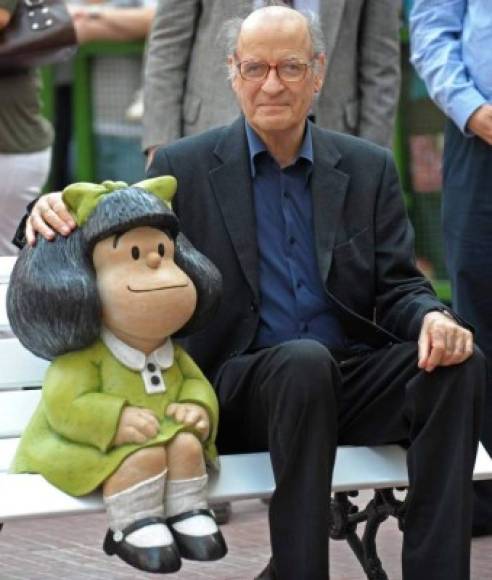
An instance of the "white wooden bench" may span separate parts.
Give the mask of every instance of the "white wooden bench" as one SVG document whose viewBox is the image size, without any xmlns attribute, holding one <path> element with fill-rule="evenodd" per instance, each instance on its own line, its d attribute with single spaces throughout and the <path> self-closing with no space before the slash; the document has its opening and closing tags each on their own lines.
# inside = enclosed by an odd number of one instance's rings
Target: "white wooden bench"
<svg viewBox="0 0 492 580">
<path fill-rule="evenodd" d="M 0 343 L 0 525 L 11 520 L 58 516 L 103 511 L 103 506 L 100 493 L 93 493 L 82 498 L 75 498 L 60 491 L 37 474 L 12 474 L 8 471 L 22 432 L 41 397 L 40 387 L 48 362 L 36 357 L 23 348 L 16 338 L 4 338 Z M 346 538 L 362 564 L 369 578 L 385 578 L 375 550 L 375 535 L 360 541 L 349 521 L 350 509 L 347 505 L 349 491 L 369 489 L 377 490 L 380 522 L 391 514 L 397 516 L 399 504 L 387 490 L 394 488 L 404 488 L 408 486 L 405 451 L 396 444 L 376 447 L 338 447 L 332 488 L 336 501 L 332 503 L 335 519 L 331 536 L 336 539 Z M 275 487 L 268 453 L 245 454 L 221 456 L 221 472 L 210 479 L 209 496 L 211 501 L 219 502 L 255 498 L 268 498 Z M 13 263 L 12 259 L 0 258 L 0 330 L 8 330 L 8 321 L 5 314 L 5 290 Z M 475 465 L 474 479 L 492 479 L 492 460 L 481 445 Z M 363 521 L 367 518 L 358 513 L 357 519 Z"/>
</svg>

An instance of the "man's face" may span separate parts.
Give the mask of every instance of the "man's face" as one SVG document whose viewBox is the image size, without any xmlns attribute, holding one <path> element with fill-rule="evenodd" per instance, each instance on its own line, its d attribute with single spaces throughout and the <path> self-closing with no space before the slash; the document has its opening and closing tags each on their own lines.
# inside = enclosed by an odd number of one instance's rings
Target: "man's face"
<svg viewBox="0 0 492 580">
<path fill-rule="evenodd" d="M 231 67 L 241 62 L 263 62 L 269 65 L 278 65 L 282 63 L 309 63 L 305 77 L 301 80 L 290 82 L 280 79 L 276 69 L 270 68 L 265 80 L 246 80 L 235 70 L 232 85 L 242 110 L 247 120 L 260 136 L 275 132 L 296 131 L 303 127 L 315 94 L 321 89 L 323 79 L 324 55 L 319 55 L 317 59 L 313 60 L 312 46 L 305 20 L 298 15 L 287 17 L 279 16 L 267 19 L 246 19 L 240 34 L 235 58 L 231 57 L 229 61 Z"/>
</svg>

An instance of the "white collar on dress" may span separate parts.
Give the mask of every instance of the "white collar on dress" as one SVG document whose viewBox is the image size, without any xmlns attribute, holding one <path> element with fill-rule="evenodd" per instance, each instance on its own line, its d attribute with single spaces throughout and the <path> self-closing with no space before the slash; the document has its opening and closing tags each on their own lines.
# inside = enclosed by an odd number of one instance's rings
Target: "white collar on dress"
<svg viewBox="0 0 492 580">
<path fill-rule="evenodd" d="M 148 362 L 156 363 L 162 369 L 166 369 L 172 366 L 174 359 L 174 348 L 171 339 L 167 338 L 164 344 L 148 355 L 128 345 L 118 338 L 107 328 L 103 327 L 101 334 L 101 339 L 118 361 L 132 370 L 143 372 Z"/>
</svg>

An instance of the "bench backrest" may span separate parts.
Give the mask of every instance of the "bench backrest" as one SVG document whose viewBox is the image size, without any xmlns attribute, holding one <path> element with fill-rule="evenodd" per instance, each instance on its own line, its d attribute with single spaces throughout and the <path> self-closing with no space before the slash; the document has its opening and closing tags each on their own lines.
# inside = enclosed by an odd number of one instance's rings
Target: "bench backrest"
<svg viewBox="0 0 492 580">
<path fill-rule="evenodd" d="M 9 325 L 6 310 L 6 296 L 8 284 L 13 266 L 14 266 L 16 258 L 8 256 L 10 257 L 0 257 L 0 332 L 5 331 L 9 329 Z"/>
<path fill-rule="evenodd" d="M 0 339 L 0 438 L 17 437 L 22 433 L 33 412 L 39 401 L 41 392 L 39 388 L 42 383 L 45 372 L 49 362 L 34 356 L 24 348 L 16 338 Z"/>
<path fill-rule="evenodd" d="M 40 388 L 44 374 L 49 363 L 35 356 L 25 349 L 16 338 L 1 338 L 0 343 L 0 439 L 18 437 L 23 431 L 40 399 Z M 0 257 L 0 331 L 4 334 L 10 330 L 6 310 L 6 294 L 11 272 L 17 257 Z"/>
</svg>

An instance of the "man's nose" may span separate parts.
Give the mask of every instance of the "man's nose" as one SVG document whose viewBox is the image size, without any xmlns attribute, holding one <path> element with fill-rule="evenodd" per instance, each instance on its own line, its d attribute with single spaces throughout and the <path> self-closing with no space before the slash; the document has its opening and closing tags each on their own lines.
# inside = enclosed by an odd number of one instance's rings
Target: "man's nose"
<svg viewBox="0 0 492 580">
<path fill-rule="evenodd" d="M 284 85 L 278 75 L 276 67 L 271 67 L 267 75 L 267 76 L 263 82 L 262 88 L 265 92 L 272 93 L 278 92 L 284 89 Z"/>
<path fill-rule="evenodd" d="M 146 263 L 149 268 L 156 269 L 160 266 L 161 260 L 161 256 L 156 251 L 152 251 L 147 254 L 146 259 Z"/>
</svg>

